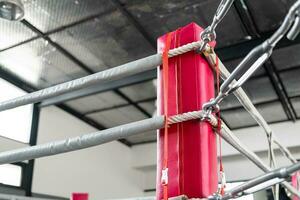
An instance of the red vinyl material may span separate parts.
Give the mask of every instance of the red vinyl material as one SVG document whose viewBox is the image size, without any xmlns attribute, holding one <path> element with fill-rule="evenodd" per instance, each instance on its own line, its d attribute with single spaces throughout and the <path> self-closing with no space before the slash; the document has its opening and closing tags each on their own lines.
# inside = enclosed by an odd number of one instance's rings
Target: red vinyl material
<svg viewBox="0 0 300 200">
<path fill-rule="evenodd" d="M 300 191 L 300 185 L 298 183 L 298 179 L 300 176 L 300 172 L 296 172 L 293 176 L 292 174 L 292 186 L 298 190 L 296 191 Z M 294 195 L 292 199 L 293 200 L 300 200 L 300 198 L 295 195 Z"/>
<path fill-rule="evenodd" d="M 72 195 L 72 199 L 70 200 L 88 200 L 88 193 L 73 193 Z"/>
<path fill-rule="evenodd" d="M 216 191 L 218 182 L 217 173 L 217 156 L 216 137 L 209 123 L 194 120 L 170 126 L 168 134 L 168 162 L 169 176 L 168 191 L 169 197 L 179 196 L 183 194 L 191 198 L 199 198 L 208 196 Z M 168 108 L 169 115 L 173 115 L 196 110 L 201 110 L 203 103 L 208 101 L 214 97 L 214 75 L 209 65 L 202 56 L 194 52 L 191 52 L 169 59 Z M 171 44 L 170 49 L 195 41 L 200 40 L 200 34 L 203 29 L 194 22 L 171 33 Z M 157 200 L 163 199 L 163 192 L 161 182 L 161 174 L 163 162 L 163 152 L 164 132 L 162 128 L 158 133 L 157 184 Z M 164 116 L 163 95 L 162 67 L 160 66 L 158 70 L 158 113 Z M 163 53 L 166 40 L 166 34 L 158 39 L 158 52 Z"/>
</svg>

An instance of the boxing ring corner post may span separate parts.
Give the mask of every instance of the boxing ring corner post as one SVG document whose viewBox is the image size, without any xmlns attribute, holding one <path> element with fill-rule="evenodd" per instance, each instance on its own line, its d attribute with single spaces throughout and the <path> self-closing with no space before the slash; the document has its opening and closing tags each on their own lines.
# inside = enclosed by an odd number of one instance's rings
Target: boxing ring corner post
<svg viewBox="0 0 300 200">
<path fill-rule="evenodd" d="M 166 159 L 164 154 L 165 150 L 164 144 L 167 143 L 168 181 L 168 198 L 185 195 L 191 198 L 197 198 L 206 197 L 217 191 L 218 182 L 217 171 L 216 137 L 210 124 L 206 122 L 202 123 L 187 122 L 171 125 L 168 131 L 168 136 L 164 135 L 164 129 L 158 130 L 157 159 L 157 172 L 156 195 L 156 199 L 163 199 L 164 187 L 162 183 L 163 170 L 165 170 L 164 161 Z M 167 71 L 169 84 L 164 92 L 163 69 L 162 65 L 158 70 L 158 92 L 157 96 L 158 100 L 158 114 L 169 116 L 202 109 L 202 104 L 214 96 L 214 77 L 213 72 L 205 59 L 194 51 L 177 56 L 173 59 L 169 59 L 169 66 Z M 171 38 L 170 49 L 172 49 L 201 40 L 200 35 L 203 29 L 194 23 L 192 23 L 173 32 L 169 33 Z M 158 53 L 163 52 L 167 42 L 167 34 L 158 39 Z M 168 104 L 164 105 L 164 95 L 166 95 Z M 168 113 L 165 112 L 167 106 Z M 168 141 L 165 141 L 165 137 L 167 137 Z"/>
</svg>

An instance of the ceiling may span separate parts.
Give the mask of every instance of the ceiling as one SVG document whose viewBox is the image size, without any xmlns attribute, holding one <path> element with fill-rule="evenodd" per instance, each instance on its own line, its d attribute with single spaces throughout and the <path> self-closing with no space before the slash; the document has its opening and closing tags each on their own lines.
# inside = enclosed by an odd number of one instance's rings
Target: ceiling
<svg viewBox="0 0 300 200">
<path fill-rule="evenodd" d="M 0 19 L 0 74 L 3 78 L 12 80 L 24 89 L 31 91 L 44 88 L 87 75 L 156 53 L 156 38 L 165 33 L 176 29 L 193 21 L 204 27 L 210 23 L 219 2 L 218 0 L 158 0 L 154 1 L 134 0 L 24 0 L 25 10 L 25 19 L 19 22 L 10 22 Z M 101 129 L 151 117 L 155 109 L 156 92 L 153 82 L 156 76 L 156 72 L 148 72 L 141 75 L 88 89 L 55 99 L 47 105 L 57 104 L 62 108 L 94 126 Z M 300 119 L 300 41 L 298 37 L 294 43 L 284 40 L 279 45 L 265 65 L 243 86 L 250 98 L 267 121 L 271 123 Z M 217 53 L 231 72 L 247 52 L 266 38 L 278 27 L 294 0 L 236 0 L 232 8 L 217 29 Z M 257 125 L 233 96 L 229 96 L 222 104 L 222 117 L 231 129 L 247 127 Z M 149 133 L 122 140 L 126 145 L 132 145 L 155 141 L 157 135 Z"/>
</svg>

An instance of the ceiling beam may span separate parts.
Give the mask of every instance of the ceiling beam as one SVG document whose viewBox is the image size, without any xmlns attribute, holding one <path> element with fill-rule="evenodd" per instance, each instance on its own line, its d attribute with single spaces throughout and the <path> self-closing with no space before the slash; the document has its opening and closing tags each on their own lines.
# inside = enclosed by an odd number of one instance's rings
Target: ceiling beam
<svg viewBox="0 0 300 200">
<path fill-rule="evenodd" d="M 234 2 L 234 6 L 241 20 L 241 22 L 244 26 L 245 29 L 252 38 L 255 37 L 257 38 L 261 36 L 259 34 L 257 28 L 257 27 L 253 19 L 252 18 L 251 14 L 245 1 L 243 0 L 237 0 L 235 1 Z"/>
<path fill-rule="evenodd" d="M 281 79 L 278 72 L 274 66 L 271 60 L 268 60 L 264 65 L 265 68 L 268 76 L 276 93 L 278 96 L 284 110 L 288 118 L 289 119 L 295 121 L 296 121 L 297 115 L 295 110 L 289 98 Z"/>
</svg>

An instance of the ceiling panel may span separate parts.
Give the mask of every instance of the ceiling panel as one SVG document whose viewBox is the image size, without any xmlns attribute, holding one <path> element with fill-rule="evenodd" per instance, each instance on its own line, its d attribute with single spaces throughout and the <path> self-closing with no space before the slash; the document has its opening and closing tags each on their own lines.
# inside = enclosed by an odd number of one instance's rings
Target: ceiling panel
<svg viewBox="0 0 300 200">
<path fill-rule="evenodd" d="M 236 59 L 224 62 L 225 67 L 227 68 L 229 72 L 233 72 L 233 71 L 238 65 L 242 60 L 244 58 L 239 58 L 241 59 Z M 252 77 L 264 75 L 266 74 L 265 68 L 263 66 L 258 69 L 256 71 L 252 76 Z"/>
<path fill-rule="evenodd" d="M 221 111 L 221 115 L 232 129 L 237 128 L 241 128 L 249 126 L 252 126 L 257 124 L 250 115 L 244 108 L 238 108 L 236 109 L 229 110 L 223 111 Z M 265 119 L 266 121 L 270 123 L 274 122 L 283 121 L 287 120 L 287 117 L 284 111 L 280 102 L 278 101 L 279 102 L 275 102 L 264 104 L 258 105 L 256 106 L 258 110 Z"/>
<path fill-rule="evenodd" d="M 294 108 L 296 112 L 298 118 L 300 118 L 300 97 L 294 97 L 296 98 L 292 98 L 291 101 Z"/>
<path fill-rule="evenodd" d="M 285 0 L 281 1 L 275 0 L 246 0 L 246 4 L 247 4 L 257 26 L 260 32 L 264 32 L 271 31 L 278 27 L 279 25 L 283 20 L 288 11 L 289 8 L 294 0 Z"/>
<path fill-rule="evenodd" d="M 300 95 L 300 67 L 299 69 L 295 69 L 293 70 L 287 71 L 280 73 L 280 76 L 287 92 L 288 94 L 288 96 L 292 97 Z"/>
<path fill-rule="evenodd" d="M 88 17 L 108 11 L 112 9 L 112 5 L 110 1 L 102 0 L 40 0 L 23 0 L 26 12 L 25 17 L 28 21 L 39 29 L 43 32 L 47 32 L 58 28 L 78 21 Z"/>
<path fill-rule="evenodd" d="M 135 60 L 155 53 L 153 48 L 126 18 L 120 12 L 117 11 L 110 13 L 65 30 L 65 31 L 56 33 L 50 36 L 53 40 L 65 48 L 88 66 L 95 71 L 99 71 Z"/>
<path fill-rule="evenodd" d="M 300 44 L 296 45 L 295 45 L 279 49 L 275 50 L 272 55 L 272 59 L 275 66 L 279 71 L 282 70 L 284 70 L 296 67 L 300 67 L 300 58 L 299 54 L 300 50 Z"/>
<path fill-rule="evenodd" d="M 108 128 L 128 123 L 133 122 L 144 119 L 147 117 L 143 114 L 133 106 L 125 106 L 127 107 L 123 107 L 115 109 L 91 114 L 90 114 L 86 116 L 94 120 L 100 124 Z"/>
<path fill-rule="evenodd" d="M 150 98 L 155 98 L 156 96 L 156 90 L 154 86 L 153 81 L 148 81 L 146 82 L 137 84 L 121 88 L 120 87 L 120 91 L 130 98 L 131 100 L 135 101 L 139 101 L 144 100 Z"/>
<path fill-rule="evenodd" d="M 156 108 L 155 101 L 148 101 L 150 102 L 145 102 L 137 104 L 140 106 L 144 109 L 149 113 L 153 115 L 155 115 Z"/>
<path fill-rule="evenodd" d="M 257 78 L 253 78 L 247 81 L 242 87 L 243 88 L 250 99 L 254 104 L 266 102 L 278 99 L 278 97 L 270 81 L 267 77 L 261 77 Z M 224 101 L 220 104 L 221 108 L 226 109 L 231 108 L 238 107 L 241 105 L 237 99 L 233 94 L 230 95 L 226 97 L 225 97 Z"/>
<path fill-rule="evenodd" d="M 41 88 L 47 87 L 51 85 L 56 84 L 70 80 L 87 75 L 85 72 L 74 63 L 63 55 L 55 48 L 49 43 L 42 39 L 38 39 L 33 41 L 11 49 L 4 51 L 0 53 L 0 62 L 1 68 L 19 77 L 23 80 L 34 86 L 34 87 Z"/>
<path fill-rule="evenodd" d="M 277 99 L 278 99 L 277 95 L 268 77 L 261 77 L 259 78 L 254 78 L 249 80 L 243 85 L 243 89 L 244 89 L 251 100 L 254 104 L 270 101 Z"/>
<path fill-rule="evenodd" d="M 21 23 L 19 21 L 13 22 L 7 20 L 1 19 L 0 20 L 0 31 L 1 29 L 0 36 L 0 50 L 10 47 L 24 41 L 34 37 L 36 36 L 36 34 L 27 28 Z"/>
<path fill-rule="evenodd" d="M 230 95 L 229 95 L 222 100 L 224 101 L 221 101 L 220 106 L 221 110 L 226 109 L 226 110 L 228 109 L 240 107 L 241 105 L 237 98 L 232 94 Z"/>
<path fill-rule="evenodd" d="M 150 131 L 143 133 L 133 136 L 127 138 L 125 139 L 131 143 L 131 144 L 136 145 L 134 144 L 139 144 L 143 143 L 152 142 L 156 141 L 157 137 L 157 135 L 156 131 Z"/>
<path fill-rule="evenodd" d="M 244 127 L 251 126 L 255 125 L 256 123 L 248 113 L 247 111 L 242 108 L 240 109 L 236 109 L 232 110 L 224 111 L 221 110 L 221 117 L 224 118 L 224 119 L 228 126 L 232 129 Z"/>
<path fill-rule="evenodd" d="M 69 101 L 65 103 L 67 105 L 74 109 L 82 114 L 97 110 L 102 109 L 108 108 L 124 104 L 128 103 L 122 98 L 116 94 L 112 92 L 104 92 L 99 94 L 98 94 L 81 98 Z"/>
<path fill-rule="evenodd" d="M 284 121 L 287 120 L 287 117 L 283 109 L 282 104 L 278 101 L 276 102 L 270 103 L 257 106 L 258 110 L 266 120 L 266 121 L 271 123 L 272 122 Z"/>
<path fill-rule="evenodd" d="M 219 0 L 189 1 L 170 1 L 166 0 L 156 1 L 136 1 L 124 1 L 126 7 L 134 16 L 150 35 L 155 39 L 163 34 L 177 29 L 192 22 L 197 22 L 200 26 L 205 27 L 211 22 L 214 14 L 220 2 Z M 218 33 L 217 41 L 218 47 L 225 46 L 247 38 L 247 36 L 236 10 L 232 7 L 222 22 L 222 24 L 226 24 L 226 26 L 222 25 L 217 27 L 217 35 Z"/>
</svg>

